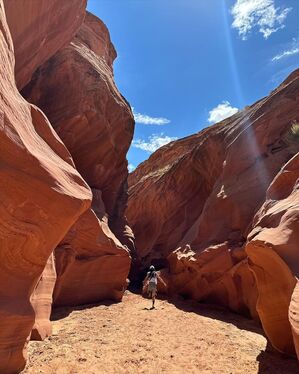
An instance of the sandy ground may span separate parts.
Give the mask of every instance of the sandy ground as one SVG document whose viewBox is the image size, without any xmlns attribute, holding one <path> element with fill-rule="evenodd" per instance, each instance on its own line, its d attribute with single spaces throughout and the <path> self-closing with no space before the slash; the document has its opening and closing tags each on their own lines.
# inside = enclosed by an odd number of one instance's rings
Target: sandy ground
<svg viewBox="0 0 299 374">
<path fill-rule="evenodd" d="M 53 336 L 43 342 L 31 342 L 29 348 L 30 358 L 27 366 L 23 373 L 71 374 L 80 373 L 84 374 L 103 373 L 201 373 L 218 374 L 257 373 L 282 374 L 299 373 L 298 361 L 280 356 L 267 346 L 267 342 L 260 329 L 253 322 L 233 314 L 189 301 L 177 300 L 173 303 L 158 300 L 156 310 L 149 310 L 150 301 L 127 291 L 122 303 L 90 306 L 86 308 L 62 308 L 55 311 L 53 325 Z"/>
</svg>

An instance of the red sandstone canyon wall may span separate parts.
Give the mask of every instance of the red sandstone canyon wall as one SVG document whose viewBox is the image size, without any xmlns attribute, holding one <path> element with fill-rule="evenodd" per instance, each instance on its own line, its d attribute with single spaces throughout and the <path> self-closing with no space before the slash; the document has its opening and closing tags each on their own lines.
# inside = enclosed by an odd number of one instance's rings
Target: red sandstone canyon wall
<svg viewBox="0 0 299 374">
<path fill-rule="evenodd" d="M 116 55 L 106 26 L 96 17 L 85 12 L 86 0 L 61 1 L 0 0 L 0 130 L 1 158 L 1 198 L 0 217 L 1 223 L 0 240 L 1 244 L 0 319 L 0 373 L 14 373 L 20 371 L 26 363 L 26 347 L 29 339 L 43 339 L 51 334 L 50 316 L 53 298 L 57 305 L 75 305 L 109 299 L 120 300 L 127 286 L 127 278 L 130 267 L 130 250 L 134 249 L 133 234 L 127 223 L 124 213 L 127 201 L 127 167 L 126 154 L 133 136 L 134 122 L 130 107 L 115 86 L 112 65 Z"/>
<path fill-rule="evenodd" d="M 171 143 L 161 148 L 135 170 L 129 177 L 129 198 L 127 217 L 135 235 L 138 260 L 144 268 L 152 263 L 164 268 L 162 274 L 168 285 L 168 292 L 177 293 L 190 298 L 218 303 L 238 312 L 260 319 L 271 342 L 277 349 L 289 353 L 295 352 L 291 332 L 297 337 L 296 320 L 292 311 L 296 309 L 294 295 L 290 312 L 292 327 L 288 319 L 288 309 L 298 273 L 298 248 L 296 244 L 299 236 L 298 202 L 298 161 L 299 141 L 297 120 L 299 122 L 299 69 L 267 97 L 229 118 L 194 135 Z"/>
<path fill-rule="evenodd" d="M 5 15 L 3 0 L 0 4 L 0 123 L 1 164 L 0 177 L 1 203 L 0 210 L 1 229 L 0 234 L 1 261 L 0 282 L 0 373 L 11 373 L 19 371 L 25 366 L 26 352 L 26 345 L 35 321 L 35 303 L 31 301 L 31 297 L 52 252 L 81 214 L 90 206 L 91 194 L 89 187 L 75 169 L 69 153 L 42 112 L 35 106 L 31 105 L 22 98 L 15 85 L 14 68 L 15 61 L 13 45 Z M 43 314 L 38 310 L 37 315 Z"/>
<path fill-rule="evenodd" d="M 298 242 L 299 238 L 299 158 L 297 153 L 280 171 L 274 179 L 267 190 L 265 202 L 254 217 L 252 230 L 249 234 L 246 249 L 256 280 L 259 293 L 257 308 L 265 331 L 274 347 L 283 352 L 293 353 L 294 349 L 292 341 L 292 326 L 294 335 L 296 338 L 296 317 L 295 312 L 297 305 L 296 293 L 294 289 L 299 272 Z M 290 145 L 299 139 L 290 139 Z M 294 296 L 290 306 L 290 301 L 294 291 Z M 289 323 L 288 314 L 289 314 L 291 324 Z"/>
<path fill-rule="evenodd" d="M 112 64 L 116 56 L 115 50 L 110 40 L 109 32 L 101 20 L 88 12 L 84 23 L 71 43 L 59 51 L 46 63 L 37 70 L 29 84 L 22 92 L 27 99 L 38 106 L 45 112 L 54 128 L 72 155 L 77 169 L 91 187 L 94 196 L 92 209 L 79 220 L 56 249 L 57 279 L 54 295 L 55 305 L 73 305 L 98 301 L 108 297 L 119 301 L 127 285 L 127 278 L 130 267 L 130 258 L 128 249 L 122 244 L 132 245 L 132 239 L 124 215 L 127 197 L 127 166 L 126 155 L 133 136 L 134 122 L 130 107 L 120 93 L 114 83 Z"/>
<path fill-rule="evenodd" d="M 18 89 L 23 88 L 30 80 L 32 75 L 39 66 L 50 58 L 56 52 L 70 41 L 81 25 L 85 16 L 85 9 L 87 4 L 87 0 L 73 0 L 69 1 L 53 0 L 4 0 L 6 15 L 15 50 L 15 75 Z"/>
</svg>

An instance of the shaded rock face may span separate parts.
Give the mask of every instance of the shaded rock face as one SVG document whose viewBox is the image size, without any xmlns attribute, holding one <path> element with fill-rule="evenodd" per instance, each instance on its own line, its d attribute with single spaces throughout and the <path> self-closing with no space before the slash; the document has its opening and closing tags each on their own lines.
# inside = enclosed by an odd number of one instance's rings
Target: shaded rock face
<svg viewBox="0 0 299 374">
<path fill-rule="evenodd" d="M 91 194 L 89 187 L 75 169 L 69 152 L 53 130 L 48 120 L 38 108 L 26 102 L 19 93 L 15 85 L 14 68 L 14 51 L 5 16 L 3 0 L 0 0 L 0 139 L 1 148 L 0 161 L 0 177 L 1 203 L 0 210 L 0 306 L 0 373 L 14 373 L 19 371 L 25 366 L 26 352 L 26 345 L 35 321 L 35 311 L 43 319 L 44 312 L 35 304 L 33 293 L 52 252 L 81 214 L 90 206 Z M 40 288 L 37 293 L 46 294 Z"/>
<path fill-rule="evenodd" d="M 207 128 L 202 133 L 177 141 L 158 150 L 129 176 L 129 204 L 126 212 L 136 238 L 136 247 L 138 251 L 138 256 L 146 267 L 152 262 L 158 264 L 164 261 L 169 253 L 179 245 L 202 211 L 216 181 L 220 173 L 224 157 L 225 145 L 223 138 L 226 131 L 224 127 Z"/>
<path fill-rule="evenodd" d="M 163 277 L 168 287 L 168 293 L 173 295 L 177 293 L 187 298 L 198 300 L 204 300 L 208 302 L 222 305 L 227 307 L 234 311 L 253 318 L 257 320 L 259 319 L 256 309 L 256 305 L 258 293 L 253 274 L 249 268 L 245 253 L 241 248 L 228 248 L 228 244 L 222 244 L 210 247 L 199 253 L 192 251 L 188 245 L 183 248 L 179 248 L 169 255 L 167 259 L 169 264 L 168 271 L 163 273 Z"/>
<path fill-rule="evenodd" d="M 34 72 L 40 65 L 46 61 L 56 52 L 70 41 L 82 23 L 85 16 L 86 0 L 74 0 L 70 1 L 52 0 L 4 0 L 7 20 L 12 37 L 15 49 L 15 74 L 18 88 L 21 89 L 29 82 Z"/>
<path fill-rule="evenodd" d="M 71 229 L 55 251 L 56 263 L 56 269 L 58 276 L 54 292 L 54 301 L 55 305 L 77 305 L 90 303 L 108 299 L 111 300 L 120 301 L 127 286 L 127 278 L 131 262 L 130 257 L 128 252 L 118 240 L 111 231 L 107 223 L 107 218 L 99 219 L 94 210 L 90 209 L 83 215 Z M 99 203 L 94 196 L 94 202 Z"/>
<path fill-rule="evenodd" d="M 92 209 L 79 220 L 60 244 L 56 251 L 57 277 L 54 299 L 56 305 L 67 305 L 98 301 L 108 297 L 119 301 L 127 285 L 127 277 L 130 266 L 129 252 L 123 245 L 133 249 L 133 236 L 124 217 L 127 199 L 127 166 L 126 155 L 133 136 L 134 122 L 130 107 L 116 88 L 113 77 L 112 63 L 116 56 L 107 28 L 97 17 L 87 13 L 84 23 L 70 45 L 60 50 L 46 63 L 38 69 L 29 85 L 21 92 L 29 101 L 37 105 L 45 112 L 54 128 L 72 155 L 77 169 L 91 187 L 94 196 Z"/>
<path fill-rule="evenodd" d="M 268 97 L 236 115 L 193 136 L 172 143 L 160 149 L 134 171 L 129 178 L 129 202 L 127 212 L 128 220 L 135 234 L 138 254 L 147 266 L 151 261 L 164 258 L 179 245 L 189 244 L 197 250 L 203 250 L 207 247 L 228 241 L 236 246 L 244 243 L 255 213 L 265 199 L 266 190 L 276 174 L 292 155 L 291 151 L 283 138 L 298 114 L 296 102 L 298 91 L 298 77 L 296 76 L 291 82 L 280 87 Z"/>
<path fill-rule="evenodd" d="M 298 136 L 291 131 L 293 121 L 299 120 L 299 69 L 267 97 L 228 119 L 197 134 L 162 147 L 129 176 L 129 198 L 127 216 L 136 238 L 136 247 L 139 262 L 143 269 L 152 263 L 168 269 L 161 272 L 168 284 L 168 292 L 175 293 L 198 300 L 212 301 L 261 320 L 267 335 L 274 346 L 281 351 L 290 353 L 294 351 L 291 328 L 288 318 L 288 310 L 295 283 L 294 275 L 298 275 L 298 166 Z M 293 317 L 293 334 L 296 334 L 296 322 Z M 291 309 L 296 308 L 296 297 Z"/>
</svg>

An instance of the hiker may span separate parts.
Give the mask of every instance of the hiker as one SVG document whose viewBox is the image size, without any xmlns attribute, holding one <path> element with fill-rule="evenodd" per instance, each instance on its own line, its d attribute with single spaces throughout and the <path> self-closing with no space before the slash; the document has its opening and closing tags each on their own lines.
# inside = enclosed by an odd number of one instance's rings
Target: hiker
<svg viewBox="0 0 299 374">
<path fill-rule="evenodd" d="M 151 265 L 144 281 L 144 286 L 147 287 L 148 294 L 152 299 L 152 308 L 150 309 L 154 309 L 155 307 L 155 300 L 157 292 L 157 284 L 158 278 L 166 287 L 166 284 L 165 283 L 157 273 L 154 266 L 152 265 Z"/>
</svg>

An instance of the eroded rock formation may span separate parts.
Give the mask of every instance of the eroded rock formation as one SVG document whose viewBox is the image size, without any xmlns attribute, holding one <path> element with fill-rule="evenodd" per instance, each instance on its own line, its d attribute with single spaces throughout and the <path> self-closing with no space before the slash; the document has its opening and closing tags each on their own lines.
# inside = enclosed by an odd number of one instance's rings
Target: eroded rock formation
<svg viewBox="0 0 299 374">
<path fill-rule="evenodd" d="M 291 339 L 292 333 L 288 318 L 288 311 L 291 298 L 294 290 L 294 296 L 290 310 L 291 324 L 294 328 L 294 333 L 296 337 L 296 316 L 294 312 L 299 305 L 295 306 L 297 302 L 295 289 L 296 281 L 295 276 L 299 277 L 299 260 L 298 251 L 299 229 L 299 212 L 298 208 L 299 198 L 299 158 L 298 153 L 284 166 L 274 179 L 267 192 L 265 202 L 255 216 L 252 230 L 248 236 L 248 242 L 246 249 L 256 278 L 259 295 L 257 308 L 265 331 L 271 342 L 279 351 L 291 353 L 295 350 Z M 295 145 L 299 138 L 298 134 L 292 134 L 292 130 L 287 140 L 290 146 Z"/>
<path fill-rule="evenodd" d="M 289 318 L 292 330 L 295 347 L 298 359 L 299 359 L 299 284 L 298 279 L 297 277 L 296 284 L 296 285 L 293 292 L 291 302 L 289 308 Z"/>
<path fill-rule="evenodd" d="M 33 307 L 35 314 L 35 322 L 31 334 L 31 340 L 43 340 L 52 334 L 52 328 L 50 320 L 52 305 L 54 288 L 56 280 L 56 274 L 54 254 L 52 253 L 49 258 L 42 274 L 31 297 L 31 303 Z"/>
<path fill-rule="evenodd" d="M 87 0 L 74 0 L 70 1 L 52 0 L 4 0 L 6 15 L 15 50 L 15 74 L 18 88 L 21 89 L 30 81 L 32 75 L 39 66 L 50 58 L 56 52 L 70 41 L 81 25 L 85 16 L 85 11 Z"/>
<path fill-rule="evenodd" d="M 127 197 L 127 166 L 126 155 L 133 136 L 134 122 L 130 107 L 116 88 L 113 77 L 112 63 L 117 54 L 111 42 L 107 28 L 97 17 L 87 13 L 84 23 L 70 45 L 60 50 L 46 63 L 39 68 L 30 83 L 22 92 L 27 99 L 37 105 L 45 112 L 54 128 L 68 148 L 74 160 L 76 167 L 92 189 L 94 197 L 93 202 L 93 209 L 88 212 L 79 220 L 60 244 L 56 251 L 57 277 L 54 299 L 56 305 L 67 305 L 98 301 L 108 297 L 119 301 L 127 285 L 127 278 L 130 266 L 129 252 L 121 243 L 130 245 L 131 234 L 128 229 L 124 215 Z"/>
<path fill-rule="evenodd" d="M 43 339 L 51 334 L 50 316 L 53 296 L 58 305 L 75 305 L 109 298 L 120 301 L 126 287 L 130 263 L 129 250 L 124 245 L 134 249 L 133 234 L 124 217 L 127 197 L 127 167 L 126 154 L 133 135 L 134 123 L 130 107 L 118 91 L 113 80 L 112 64 L 116 54 L 105 25 L 97 18 L 88 13 L 84 23 L 86 0 L 60 1 L 34 1 L 0 0 L 0 116 L 1 172 L 0 241 L 1 246 L 0 283 L 0 373 L 16 373 L 25 366 L 27 339 Z M 39 106 L 29 104 L 24 98 L 24 95 Z M 28 83 L 21 97 L 19 92 Z M 41 109 L 45 111 L 51 121 L 46 118 Z"/>
<path fill-rule="evenodd" d="M 249 314 L 255 318 L 260 318 L 266 333 L 273 345 L 283 352 L 292 353 L 294 349 L 288 317 L 288 309 L 298 273 L 298 237 L 299 233 L 298 204 L 298 159 L 299 143 L 298 139 L 299 101 L 299 69 L 267 97 L 239 112 L 230 118 L 187 138 L 173 142 L 161 148 L 135 170 L 129 177 L 129 200 L 127 216 L 136 238 L 136 247 L 139 261 L 144 269 L 151 263 L 167 268 L 162 273 L 168 284 L 168 292 L 177 293 L 194 299 L 216 302 L 238 312 Z M 294 301 L 291 310 L 295 310 Z"/>
<path fill-rule="evenodd" d="M 52 252 L 78 218 L 90 206 L 91 192 L 87 185 L 75 169 L 69 153 L 64 145 L 53 130 L 48 120 L 38 108 L 27 103 L 19 93 L 15 85 L 14 68 L 14 51 L 12 41 L 5 17 L 3 0 L 0 0 L 0 9 L 0 140 L 1 148 L 0 161 L 2 166 L 0 170 L 0 186 L 1 194 L 0 217 L 1 222 L 0 237 L 0 307 L 0 373 L 14 373 L 24 368 L 26 355 L 26 344 L 35 321 L 34 305 L 29 300 Z"/>
</svg>

